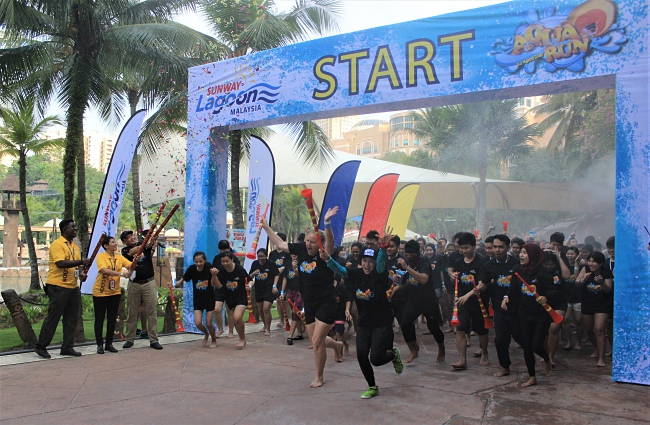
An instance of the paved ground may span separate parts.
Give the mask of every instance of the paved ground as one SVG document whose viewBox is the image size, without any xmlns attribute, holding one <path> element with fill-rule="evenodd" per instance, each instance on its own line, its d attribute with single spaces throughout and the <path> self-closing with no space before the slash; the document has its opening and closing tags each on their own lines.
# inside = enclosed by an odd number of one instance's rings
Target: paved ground
<svg viewBox="0 0 650 425">
<path fill-rule="evenodd" d="M 263 337 L 254 325 L 247 328 L 249 343 L 243 351 L 236 350 L 234 340 L 220 339 L 217 349 L 201 348 L 196 335 L 176 335 L 163 338 L 164 351 L 155 351 L 139 340 L 136 348 L 122 351 L 116 354 L 90 355 L 95 347 L 82 347 L 83 357 L 40 360 L 32 353 L 0 357 L 0 421 L 4 424 L 208 424 L 318 424 L 322 423 L 395 424 L 641 424 L 650 421 L 650 387 L 612 383 L 609 368 L 597 369 L 587 352 L 559 352 L 554 377 L 540 377 L 537 387 L 520 388 L 517 383 L 526 377 L 521 350 L 514 350 L 513 377 L 496 378 L 491 375 L 497 368 L 495 351 L 490 349 L 491 366 L 482 367 L 472 358 L 468 371 L 452 372 L 450 364 L 458 358 L 452 334 L 446 334 L 447 362 L 440 364 L 435 363 L 435 344 L 431 336 L 420 336 L 424 342 L 419 359 L 405 367 L 403 375 L 395 375 L 391 364 L 374 369 L 381 395 L 371 400 L 361 400 L 358 395 L 367 388 L 353 354 L 338 365 L 329 354 L 325 375 L 326 385 L 318 389 L 307 388 L 313 377 L 313 357 L 306 341 L 298 341 L 292 346 L 285 345 L 285 331 L 272 332 L 271 337 Z M 405 353 L 409 352 L 400 336 L 396 336 L 396 345 Z M 473 350 L 478 341 L 473 337 Z"/>
</svg>

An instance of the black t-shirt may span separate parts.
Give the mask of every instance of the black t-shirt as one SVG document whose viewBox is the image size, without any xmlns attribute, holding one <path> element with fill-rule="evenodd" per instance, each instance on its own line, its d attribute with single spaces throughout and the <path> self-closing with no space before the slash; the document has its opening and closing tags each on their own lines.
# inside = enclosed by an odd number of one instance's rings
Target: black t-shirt
<svg viewBox="0 0 650 425">
<path fill-rule="evenodd" d="M 571 274 L 569 278 L 565 280 L 565 289 L 566 299 L 567 303 L 580 303 L 582 298 L 582 293 L 581 288 L 576 287 L 575 282 L 576 279 L 579 274 L 582 267 L 577 264 L 577 263 L 573 266 L 567 265 Z"/>
<path fill-rule="evenodd" d="M 437 254 L 430 258 L 425 256 L 423 259 L 429 262 L 431 269 L 431 277 L 430 282 L 433 286 L 434 289 L 442 289 L 442 282 L 441 271 L 443 271 L 446 275 L 448 271 L 444 269 L 444 262 L 441 256 Z"/>
<path fill-rule="evenodd" d="M 285 268 L 281 276 L 281 280 L 284 279 L 287 281 L 285 291 L 300 291 L 300 286 L 299 275 L 293 268 L 291 263 L 288 263 Z M 277 289 L 282 289 L 281 287 Z"/>
<path fill-rule="evenodd" d="M 353 298 L 357 306 L 358 312 L 358 322 L 360 327 L 375 327 L 392 325 L 393 320 L 393 311 L 386 295 L 386 291 L 390 288 L 391 283 L 387 269 L 382 273 L 378 273 L 375 269 L 371 274 L 367 274 L 361 269 L 348 270 L 349 279 L 345 279 L 349 288 L 354 294 Z"/>
<path fill-rule="evenodd" d="M 488 258 L 476 254 L 474 258 L 470 263 L 466 263 L 463 255 L 454 262 L 454 272 L 459 272 L 458 283 L 458 298 L 465 295 L 474 289 L 474 284 L 478 285 L 479 280 L 482 275 L 482 269 Z M 464 305 L 467 309 L 476 308 L 480 308 L 477 297 L 472 296 Z M 484 294 L 480 294 L 484 304 L 487 309 L 488 297 Z"/>
<path fill-rule="evenodd" d="M 186 282 L 192 282 L 193 290 L 194 306 L 201 305 L 207 306 L 210 303 L 214 304 L 215 297 L 214 296 L 214 288 L 211 284 L 211 280 L 212 276 L 210 270 L 212 267 L 210 263 L 206 262 L 202 270 L 200 272 L 195 265 L 191 265 L 186 271 L 183 276 L 183 280 Z"/>
<path fill-rule="evenodd" d="M 533 321 L 550 323 L 552 319 L 542 305 L 538 303 L 533 293 L 529 291 L 521 280 L 515 275 L 510 288 L 509 297 L 509 304 L 516 300 L 519 306 L 518 310 L 520 318 Z M 553 280 L 553 275 L 549 273 L 541 266 L 538 271 L 531 273 L 525 273 L 519 264 L 514 270 L 521 275 L 523 279 L 527 282 L 538 295 L 546 297 L 547 300 L 555 296 L 556 289 Z"/>
<path fill-rule="evenodd" d="M 397 270 L 404 271 L 398 263 L 398 259 L 402 258 L 398 253 L 395 258 L 391 259 L 386 258 L 385 266 L 385 270 L 389 272 L 389 288 L 392 284 L 392 276 Z M 408 298 L 407 291 L 405 287 L 404 289 L 398 291 L 394 291 L 390 301 L 398 303 L 405 303 Z"/>
<path fill-rule="evenodd" d="M 567 295 L 566 291 L 567 283 L 561 276 L 561 271 L 555 270 L 551 275 L 555 290 L 555 293 L 550 297 L 548 297 L 548 304 L 554 309 L 562 310 L 566 310 L 567 299 Z"/>
<path fill-rule="evenodd" d="M 222 286 L 222 288 L 225 292 L 227 301 L 230 299 L 235 300 L 244 298 L 247 298 L 246 281 L 250 282 L 250 277 L 244 268 L 239 265 L 236 265 L 232 272 L 228 272 L 224 267 L 220 268 L 217 276 Z"/>
<path fill-rule="evenodd" d="M 421 274 L 427 274 L 427 284 L 420 284 L 416 279 L 407 272 L 406 272 L 402 278 L 402 285 L 409 284 L 405 288 L 407 291 L 408 300 L 416 302 L 430 302 L 436 299 L 434 288 L 431 284 L 431 266 L 428 260 L 420 258 L 418 262 L 412 269 Z"/>
<path fill-rule="evenodd" d="M 599 275 L 593 273 L 586 279 L 582 287 L 582 304 L 587 306 L 587 310 L 595 310 L 604 311 L 610 309 L 613 301 L 613 291 L 606 293 L 602 291 L 603 282 L 599 284 L 594 281 L 595 277 Z M 604 280 L 607 279 L 613 279 L 613 275 L 606 262 L 601 268 L 600 274 Z M 587 268 L 586 272 L 591 271 Z"/>
<path fill-rule="evenodd" d="M 305 243 L 292 243 L 288 245 L 291 254 L 297 255 L 298 259 L 301 288 L 301 293 L 302 297 L 306 303 L 319 303 L 325 301 L 334 301 L 336 291 L 333 284 L 334 280 L 334 272 L 328 268 L 327 263 L 321 259 L 319 253 L 314 256 L 308 254 Z"/>
<path fill-rule="evenodd" d="M 250 274 L 259 269 L 259 273 L 255 277 L 255 284 L 256 297 L 261 297 L 265 292 L 272 291 L 272 286 L 275 280 L 275 277 L 279 275 L 277 266 L 272 262 L 267 259 L 262 266 L 258 260 L 255 260 L 251 266 L 249 273 Z"/>
<path fill-rule="evenodd" d="M 349 292 L 345 284 L 338 282 L 336 288 L 336 302 L 337 304 L 335 318 L 336 321 L 345 321 L 346 319 L 345 315 L 346 305 L 347 301 L 352 301 L 352 297 Z"/>
<path fill-rule="evenodd" d="M 138 261 L 135 269 L 136 273 L 135 280 L 143 280 L 150 279 L 154 277 L 154 268 L 152 258 L 153 247 L 149 248 L 145 248 L 142 253 L 143 257 Z M 128 261 L 133 262 L 134 256 L 129 255 L 129 252 L 133 247 L 126 246 L 121 249 L 122 254 Z M 141 242 L 135 245 L 140 246 Z"/>
<path fill-rule="evenodd" d="M 443 279 L 443 283 L 449 294 L 453 294 L 454 286 L 455 282 L 451 279 L 448 273 L 448 269 L 451 265 L 449 255 L 445 254 L 440 256 L 440 262 L 438 267 L 442 273 Z"/>
<path fill-rule="evenodd" d="M 273 250 L 273 251 L 269 253 L 268 260 L 274 263 L 278 269 L 289 266 L 292 260 L 290 254 L 286 252 L 282 251 Z"/>
<path fill-rule="evenodd" d="M 517 304 L 517 300 L 511 300 L 508 306 L 508 310 L 502 310 L 501 305 L 504 296 L 509 295 L 511 283 L 514 276 L 514 268 L 519 265 L 519 261 L 512 256 L 508 255 L 505 261 L 500 262 L 495 258 L 490 260 L 484 264 L 480 280 L 489 287 L 487 293 L 491 300 L 494 310 L 508 314 L 515 314 L 518 308 Z"/>
</svg>

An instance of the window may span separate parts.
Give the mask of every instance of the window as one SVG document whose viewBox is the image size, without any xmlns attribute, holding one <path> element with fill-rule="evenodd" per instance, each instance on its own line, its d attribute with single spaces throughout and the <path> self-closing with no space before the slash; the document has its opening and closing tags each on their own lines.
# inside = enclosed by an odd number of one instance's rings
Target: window
<svg viewBox="0 0 650 425">
<path fill-rule="evenodd" d="M 356 154 L 359 155 L 361 154 L 360 145 L 361 144 L 356 144 Z"/>
<path fill-rule="evenodd" d="M 523 98 L 519 100 L 519 105 L 521 106 L 525 106 L 525 98 L 524 100 Z"/>
<path fill-rule="evenodd" d="M 369 141 L 364 141 L 363 145 L 363 149 L 362 153 L 365 155 L 366 154 L 370 154 L 371 152 L 371 142 Z"/>
<path fill-rule="evenodd" d="M 373 145 L 373 153 L 378 153 L 378 142 L 375 141 Z"/>
<path fill-rule="evenodd" d="M 409 141 L 408 139 L 404 139 L 403 142 L 403 146 L 407 146 L 409 145 Z"/>
<path fill-rule="evenodd" d="M 420 146 L 420 141 L 418 139 L 414 139 L 414 146 Z"/>
<path fill-rule="evenodd" d="M 528 107 L 532 107 L 532 99 L 528 98 L 526 98 L 526 106 Z"/>
</svg>

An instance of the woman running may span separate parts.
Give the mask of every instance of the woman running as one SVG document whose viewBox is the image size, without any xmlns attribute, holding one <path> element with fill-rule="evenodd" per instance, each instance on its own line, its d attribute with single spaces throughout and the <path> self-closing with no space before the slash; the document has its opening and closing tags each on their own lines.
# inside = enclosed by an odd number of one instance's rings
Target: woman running
<svg viewBox="0 0 650 425">
<path fill-rule="evenodd" d="M 195 323 L 198 329 L 204 333 L 204 337 L 202 342 L 202 346 L 208 346 L 208 333 L 212 340 L 208 348 L 216 348 L 216 336 L 212 318 L 215 306 L 215 293 L 214 288 L 216 283 L 216 279 L 211 272 L 211 264 L 207 262 L 205 253 L 199 251 L 193 255 L 194 263 L 187 269 L 180 281 L 181 284 L 185 281 L 193 283 L 193 299 Z M 203 323 L 203 312 L 206 311 L 206 327 Z"/>
<path fill-rule="evenodd" d="M 384 249 L 380 249 L 378 254 L 373 248 L 363 249 L 360 269 L 347 269 L 339 264 L 325 253 L 321 253 L 321 257 L 334 272 L 346 278 L 346 282 L 351 290 L 355 295 L 353 300 L 357 303 L 359 318 L 359 326 L 356 337 L 356 349 L 358 362 L 369 387 L 361 396 L 364 400 L 377 396 L 379 392 L 375 379 L 372 366 L 379 366 L 392 362 L 397 374 L 403 373 L 403 366 L 399 350 L 393 346 L 394 333 L 392 328 L 393 314 L 386 292 L 390 289 L 390 283 L 385 266 L 386 255 L 385 249 L 391 236 L 388 232 L 379 240 Z M 348 308 L 346 312 L 348 320 L 352 319 Z"/>
<path fill-rule="evenodd" d="M 255 278 L 255 285 L 254 285 L 256 301 L 258 309 L 261 313 L 262 320 L 264 325 L 263 331 L 266 336 L 270 336 L 271 324 L 272 319 L 271 308 L 276 296 L 279 292 L 277 288 L 279 277 L 279 272 L 276 264 L 268 260 L 268 252 L 264 247 L 257 250 L 257 259 L 251 266 L 249 273 L 250 276 Z"/>
<path fill-rule="evenodd" d="M 571 350 L 572 346 L 571 341 L 572 337 L 571 322 L 574 323 L 577 340 L 575 346 L 576 351 L 582 349 L 581 341 L 583 336 L 581 301 L 582 297 L 581 288 L 576 288 L 575 281 L 581 268 L 576 261 L 579 254 L 579 249 L 575 246 L 571 246 L 567 248 L 565 255 L 569 263 L 570 277 L 566 279 L 567 307 L 565 318 L 562 323 L 562 334 L 566 340 L 566 344 L 563 350 Z"/>
<path fill-rule="evenodd" d="M 552 319 L 541 304 L 547 302 L 547 297 L 554 295 L 555 290 L 552 276 L 543 267 L 544 254 L 540 247 L 533 243 L 527 243 L 520 249 L 520 264 L 513 269 L 532 287 L 533 291 L 540 295 L 540 299 L 536 300 L 534 293 L 529 291 L 523 282 L 515 275 L 508 295 L 502 300 L 502 309 L 507 310 L 511 297 L 519 306 L 519 315 L 525 362 L 529 373 L 529 380 L 522 384 L 522 388 L 537 385 L 535 370 L 535 353 L 544 360 L 546 376 L 550 376 L 552 371 L 550 359 L 544 345 Z"/>
<path fill-rule="evenodd" d="M 127 271 L 122 272 L 123 268 L 128 269 L 132 263 L 120 254 L 116 254 L 117 248 L 117 244 L 114 238 L 110 236 L 105 236 L 102 242 L 102 246 L 105 252 L 98 254 L 96 258 L 96 262 L 98 270 L 98 274 L 92 289 L 93 302 L 95 315 L 95 319 L 94 328 L 98 354 L 104 354 L 105 350 L 114 353 L 118 351 L 112 344 L 120 299 L 120 278 L 124 277 L 128 279 L 131 274 Z M 103 325 L 105 317 L 107 317 L 107 331 L 105 345 L 102 337 Z"/>
<path fill-rule="evenodd" d="M 225 302 L 228 309 L 229 317 L 233 318 L 235 328 L 239 337 L 237 348 L 244 348 L 246 344 L 245 331 L 245 327 L 243 321 L 243 317 L 248 305 L 248 301 L 246 289 L 246 285 L 250 278 L 247 272 L 240 265 L 233 262 L 233 253 L 225 253 L 221 259 L 221 269 L 213 268 L 209 271 L 216 277 L 216 289 L 226 288 Z"/>
<path fill-rule="evenodd" d="M 299 276 L 297 271 L 298 267 L 297 259 L 297 255 L 291 255 L 292 262 L 286 265 L 283 274 L 280 300 L 284 301 L 286 299 L 291 300 L 298 310 L 302 310 L 303 306 L 303 301 L 300 295 L 300 287 Z M 287 345 L 293 345 L 293 340 L 303 340 L 303 325 L 302 321 L 295 311 L 291 309 L 292 313 L 291 315 L 290 334 L 286 341 Z M 294 335 L 297 330 L 298 336 L 294 338 Z"/>
<path fill-rule="evenodd" d="M 576 281 L 576 286 L 582 287 L 582 316 L 583 326 L 591 343 L 597 348 L 591 357 L 598 358 L 597 367 L 605 367 L 605 351 L 607 322 L 613 311 L 613 274 L 605 264 L 605 256 L 600 252 L 593 252 L 587 258 L 586 267 L 582 269 Z"/>
</svg>

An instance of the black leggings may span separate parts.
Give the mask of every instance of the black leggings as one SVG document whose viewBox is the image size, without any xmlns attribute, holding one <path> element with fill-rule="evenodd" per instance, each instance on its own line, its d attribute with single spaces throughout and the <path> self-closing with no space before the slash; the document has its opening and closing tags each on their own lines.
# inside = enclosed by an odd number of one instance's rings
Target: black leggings
<svg viewBox="0 0 650 425">
<path fill-rule="evenodd" d="M 521 319 L 521 336 L 525 362 L 528 370 L 529 376 L 534 377 L 535 375 L 535 358 L 534 354 L 536 354 L 543 358 L 545 362 L 549 362 L 550 360 L 547 352 L 543 346 L 547 336 L 550 324 L 546 321 L 542 322 Z"/>
<path fill-rule="evenodd" d="M 405 342 L 412 342 L 417 340 L 415 329 L 414 321 L 422 314 L 427 318 L 427 326 L 429 330 L 438 344 L 444 344 L 444 334 L 439 328 L 441 317 L 437 299 L 430 302 L 417 302 L 409 300 L 405 306 L 400 324 Z"/>
<path fill-rule="evenodd" d="M 103 297 L 97 297 L 93 296 L 93 301 L 95 316 L 94 329 L 97 346 L 103 346 L 103 339 L 102 335 L 105 316 L 107 316 L 106 344 L 112 344 L 117 315 L 120 301 L 120 294 Z"/>
<path fill-rule="evenodd" d="M 357 329 L 356 344 L 357 359 L 363 374 L 369 386 L 375 386 L 374 372 L 372 366 L 380 366 L 392 361 L 396 357 L 392 351 L 394 335 L 392 325 L 377 327 L 365 327 L 361 326 Z"/>
</svg>

